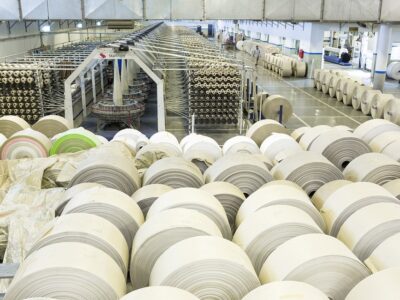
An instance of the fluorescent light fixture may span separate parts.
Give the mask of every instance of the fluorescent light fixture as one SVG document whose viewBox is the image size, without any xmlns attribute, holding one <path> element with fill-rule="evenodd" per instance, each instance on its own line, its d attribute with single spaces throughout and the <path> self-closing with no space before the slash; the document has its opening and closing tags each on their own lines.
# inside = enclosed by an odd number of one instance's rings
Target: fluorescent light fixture
<svg viewBox="0 0 400 300">
<path fill-rule="evenodd" d="M 44 32 L 50 32 L 51 30 L 51 26 L 49 24 L 45 24 L 47 25 L 43 25 L 41 28 L 41 31 Z"/>
<path fill-rule="evenodd" d="M 97 26 L 101 26 L 101 21 L 97 21 L 96 24 Z"/>
<path fill-rule="evenodd" d="M 76 27 L 79 28 L 83 28 L 83 24 L 81 23 L 77 23 Z"/>
</svg>

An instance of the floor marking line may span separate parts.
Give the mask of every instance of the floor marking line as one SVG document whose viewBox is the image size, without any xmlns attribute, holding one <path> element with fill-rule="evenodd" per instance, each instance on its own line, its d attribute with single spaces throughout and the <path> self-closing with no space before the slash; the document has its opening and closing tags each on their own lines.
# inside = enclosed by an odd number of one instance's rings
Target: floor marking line
<svg viewBox="0 0 400 300">
<path fill-rule="evenodd" d="M 297 119 L 303 124 L 307 127 L 313 127 L 311 126 L 297 115 L 294 113 L 293 112 L 293 116 Z"/>
</svg>

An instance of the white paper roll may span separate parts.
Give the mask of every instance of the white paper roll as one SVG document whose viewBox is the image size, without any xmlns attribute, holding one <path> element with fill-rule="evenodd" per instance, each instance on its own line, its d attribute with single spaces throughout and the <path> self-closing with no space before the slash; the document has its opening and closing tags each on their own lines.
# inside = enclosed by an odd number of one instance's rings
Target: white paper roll
<svg viewBox="0 0 400 300">
<path fill-rule="evenodd" d="M 321 81 L 322 87 L 321 89 L 324 94 L 328 94 L 329 90 L 329 88 L 331 85 L 331 84 L 334 74 L 330 72 L 324 72 L 321 77 Z"/>
<path fill-rule="evenodd" d="M 384 107 L 386 106 L 387 102 L 395 98 L 394 97 L 394 96 L 390 94 L 376 94 L 373 98 L 371 104 L 371 115 L 374 119 L 378 119 L 383 118 L 384 112 Z"/>
<path fill-rule="evenodd" d="M 316 288 L 308 284 L 302 282 L 292 281 L 277 281 L 267 284 L 263 285 L 247 294 L 242 300 L 258 300 L 262 299 L 275 300 L 329 300 L 327 296 L 322 292 Z"/>
<path fill-rule="evenodd" d="M 131 260 L 130 275 L 133 288 L 136 289 L 144 287 L 148 285 L 151 271 L 159 256 L 170 247 L 178 242 L 191 237 L 206 235 L 210 235 L 222 237 L 220 230 L 212 220 L 203 214 L 191 209 L 176 208 L 163 211 L 148 219 L 139 229 L 133 242 Z"/>
<path fill-rule="evenodd" d="M 282 159 L 282 157 L 286 157 L 296 153 L 297 152 L 302 151 L 302 149 L 296 141 L 295 139 L 288 135 L 284 134 L 275 133 L 265 139 L 260 148 L 261 152 L 271 161 L 275 163 L 281 162 L 277 159 Z"/>
<path fill-rule="evenodd" d="M 335 98 L 338 87 L 339 84 L 341 79 L 342 79 L 342 75 L 334 75 L 332 78 L 329 88 L 329 95 L 331 98 Z"/>
<path fill-rule="evenodd" d="M 187 239 L 177 243 L 164 252 L 157 261 L 151 273 L 150 282 L 151 285 L 164 285 L 177 287 L 192 293 L 201 299 L 239 300 L 243 298 L 246 294 L 260 285 L 259 281 L 249 259 L 245 253 L 240 247 L 229 241 L 218 237 L 202 236 Z"/>
<path fill-rule="evenodd" d="M 332 130 L 332 126 L 322 125 L 318 125 L 320 126 L 311 127 L 307 129 L 299 141 L 300 146 L 305 150 L 309 150 L 312 144 L 316 139 L 318 136 L 325 132 Z"/>
<path fill-rule="evenodd" d="M 368 90 L 371 90 L 371 87 L 366 86 L 362 85 L 357 85 L 355 88 L 353 95 L 352 101 L 352 105 L 355 110 L 360 110 L 361 108 L 362 95 Z"/>
<path fill-rule="evenodd" d="M 396 180 L 391 181 L 387 183 L 382 186 L 384 188 L 392 194 L 392 195 L 400 200 L 400 179 L 396 179 Z"/>
<path fill-rule="evenodd" d="M 120 300 L 178 300 L 199 300 L 199 298 L 188 292 L 177 288 L 165 286 L 151 286 L 153 287 L 148 287 L 137 290 L 130 293 L 121 298 Z"/>
<path fill-rule="evenodd" d="M 150 137 L 150 143 L 155 144 L 164 143 L 168 143 L 172 145 L 173 145 L 179 149 L 181 148 L 177 139 L 172 133 L 165 131 L 161 131 L 154 134 Z"/>
<path fill-rule="evenodd" d="M 370 120 L 365 122 L 360 125 L 354 130 L 354 134 L 368 144 L 372 141 L 373 138 L 386 131 L 400 131 L 400 126 L 397 125 L 391 122 L 386 120 L 374 119 L 375 120 Z"/>
<path fill-rule="evenodd" d="M 361 112 L 362 110 L 363 114 L 368 115 L 371 113 L 371 108 L 372 102 L 375 96 L 383 93 L 379 90 L 367 90 L 362 94 L 361 99 Z"/>
<path fill-rule="evenodd" d="M 299 142 L 302 137 L 305 133 L 310 127 L 301 127 L 296 129 L 291 133 L 291 135 L 297 142 Z"/>
<path fill-rule="evenodd" d="M 124 129 L 115 134 L 114 138 L 113 136 L 113 141 L 118 141 L 122 142 L 127 145 L 130 149 L 136 153 L 142 148 L 147 145 L 149 144 L 149 139 L 143 134 L 137 130 L 136 129 L 128 128 L 129 129 Z"/>
<path fill-rule="evenodd" d="M 339 79 L 337 85 L 336 93 L 336 97 L 337 101 L 343 101 L 344 90 L 345 86 L 350 79 L 346 77 L 342 77 L 340 78 Z"/>
<path fill-rule="evenodd" d="M 256 154 L 260 154 L 260 150 L 257 144 L 250 138 L 246 136 L 236 136 L 227 140 L 224 144 L 222 150 L 224 155 L 239 153 Z"/>
<path fill-rule="evenodd" d="M 320 79 L 321 69 L 315 69 L 313 75 L 313 80 L 315 89 L 317 87 L 317 83 Z"/>
<path fill-rule="evenodd" d="M 288 133 L 288 131 L 283 125 L 278 122 L 274 120 L 270 120 L 266 119 L 267 120 L 262 120 L 257 122 L 251 126 L 248 130 L 246 134 L 246 136 L 251 138 L 256 142 L 258 146 L 261 146 L 262 142 L 273 133 Z"/>
<path fill-rule="evenodd" d="M 144 215 L 145 216 L 146 216 L 149 209 L 156 199 L 157 199 L 162 195 L 172 190 L 173 190 L 173 188 L 163 184 L 152 184 L 144 186 L 138 190 L 132 195 L 132 199 L 138 204 L 142 211 Z"/>
<path fill-rule="evenodd" d="M 363 155 L 362 155 L 352 161 L 346 168 L 343 172 L 345 179 L 355 182 L 363 181 L 375 183 L 381 185 L 393 180 L 400 178 L 400 163 L 385 155 L 380 153 L 368 153 Z"/>
<path fill-rule="evenodd" d="M 19 131 L 30 128 L 30 126 L 26 121 L 21 118 L 17 116 L 14 116 L 8 115 L 6 116 L 2 116 L 0 119 L 0 133 L 7 137 L 8 138 Z"/>
<path fill-rule="evenodd" d="M 392 122 L 398 125 L 400 125 L 400 99 L 396 98 L 392 98 L 394 99 L 390 99 L 385 105 L 384 110 L 384 119 Z"/>
<path fill-rule="evenodd" d="M 379 153 L 383 152 L 384 149 L 392 143 L 396 142 L 398 139 L 400 142 L 400 131 L 387 131 L 377 135 L 374 139 L 373 138 L 369 144 L 369 145 L 373 152 L 377 152 Z"/>
<path fill-rule="evenodd" d="M 361 84 L 351 79 L 350 79 L 346 81 L 345 81 L 343 89 L 343 101 L 344 105 L 352 105 L 352 101 L 354 93 L 355 93 L 356 87 L 360 85 Z"/>
<path fill-rule="evenodd" d="M 351 215 L 343 224 L 337 237 L 346 244 L 359 259 L 363 261 L 369 257 L 376 248 L 379 245 L 386 239 L 400 231 L 400 205 L 396 203 L 376 203 L 363 207 Z"/>
<path fill-rule="evenodd" d="M 387 146 L 382 152 L 384 154 L 391 158 L 400 163 L 400 141 L 395 141 Z"/>
<path fill-rule="evenodd" d="M 392 62 L 388 65 L 387 70 L 387 72 L 386 73 L 388 77 L 397 81 L 400 81 L 400 62 Z"/>
<path fill-rule="evenodd" d="M 325 293 L 330 299 L 339 300 L 343 300 L 352 288 L 359 282 L 370 274 L 369 271 L 345 245 L 335 238 L 321 234 L 306 234 L 291 239 L 280 246 L 269 256 L 263 266 L 259 276 L 262 283 L 284 280 L 297 280 L 311 285 Z M 295 249 L 301 249 L 301 251 L 292 251 Z"/>
<path fill-rule="evenodd" d="M 166 193 L 159 197 L 153 204 L 149 210 L 147 216 L 147 220 L 155 216 L 159 213 L 165 210 L 175 208 L 181 208 L 194 209 L 212 219 L 218 227 L 224 238 L 231 239 L 232 234 L 224 208 L 218 200 L 218 199 L 209 193 L 203 190 L 191 188 L 180 188 Z"/>
<path fill-rule="evenodd" d="M 222 181 L 231 183 L 240 189 L 246 196 L 251 194 L 264 184 L 272 180 L 272 176 L 266 166 L 260 162 L 260 160 L 249 154 L 240 153 L 228 155 L 223 157 L 214 163 L 204 174 L 206 183 L 218 181 Z"/>
<path fill-rule="evenodd" d="M 399 254 L 400 250 L 400 233 L 397 233 L 386 239 L 379 245 L 377 247 L 368 258 L 364 262 L 370 270 L 374 273 L 387 269 L 396 267 L 396 268 L 400 267 L 400 258 Z"/>
<path fill-rule="evenodd" d="M 351 181 L 345 180 L 336 180 L 327 183 L 320 187 L 315 193 L 311 199 L 312 202 L 319 211 L 322 208 L 324 204 L 327 200 L 335 191 L 344 186 L 352 183 Z"/>
</svg>

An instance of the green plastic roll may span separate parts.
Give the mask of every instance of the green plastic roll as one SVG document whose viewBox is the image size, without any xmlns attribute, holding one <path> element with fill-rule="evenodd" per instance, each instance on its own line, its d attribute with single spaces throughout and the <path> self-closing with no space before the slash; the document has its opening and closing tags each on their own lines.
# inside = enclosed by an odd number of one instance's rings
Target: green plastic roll
<svg viewBox="0 0 400 300">
<path fill-rule="evenodd" d="M 50 155 L 65 153 L 73 153 L 92 148 L 96 147 L 102 144 L 97 136 L 91 132 L 82 128 L 78 128 L 76 129 L 72 129 L 55 136 L 52 146 L 50 150 Z"/>
</svg>

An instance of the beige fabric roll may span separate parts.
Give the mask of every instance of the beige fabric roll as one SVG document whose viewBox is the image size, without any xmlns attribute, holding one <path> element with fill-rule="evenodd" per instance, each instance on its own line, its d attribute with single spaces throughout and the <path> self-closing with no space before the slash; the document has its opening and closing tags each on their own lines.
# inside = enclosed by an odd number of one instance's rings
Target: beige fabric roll
<svg viewBox="0 0 400 300">
<path fill-rule="evenodd" d="M 272 180 L 272 176 L 267 168 L 264 164 L 260 164 L 260 160 L 249 154 L 241 153 L 226 155 L 214 163 L 204 174 L 206 183 L 218 181 L 222 181 L 231 183 L 239 188 L 245 195 L 249 195 L 256 191 L 260 187 L 264 184 Z"/>
<path fill-rule="evenodd" d="M 263 266 L 259 276 L 262 283 L 285 280 L 297 280 L 311 285 L 325 293 L 330 299 L 339 300 L 343 300 L 352 288 L 359 282 L 371 273 L 344 244 L 335 238 L 321 234 L 308 234 L 293 238 L 279 246 L 268 258 Z M 292 251 L 295 249 L 300 249 L 303 251 Z"/>
<path fill-rule="evenodd" d="M 326 72 L 322 74 L 321 79 L 322 89 L 321 89 L 324 94 L 328 94 L 329 90 L 329 88 L 331 85 L 332 80 L 333 76 L 335 76 L 334 74 L 329 72 Z"/>
<path fill-rule="evenodd" d="M 398 283 L 400 279 L 400 268 L 392 268 L 374 274 L 368 277 L 355 286 L 346 298 L 346 300 L 374 300 L 378 299 L 393 300 L 397 300 L 400 293 L 400 287 Z"/>
<path fill-rule="evenodd" d="M 394 268 L 400 268 L 400 258 L 399 254 L 400 250 L 400 233 L 397 233 L 386 239 L 379 245 L 377 247 L 368 258 L 364 262 L 369 269 L 374 273 L 387 269 Z"/>
<path fill-rule="evenodd" d="M 224 155 L 239 153 L 256 154 L 260 154 L 260 150 L 257 144 L 250 138 L 246 136 L 236 136 L 227 140 L 224 144 L 222 150 Z"/>
<path fill-rule="evenodd" d="M 274 205 L 289 205 L 302 210 L 307 213 L 322 230 L 325 230 L 325 225 L 321 216 L 317 210 L 312 204 L 307 194 L 296 186 L 276 184 L 272 184 L 270 185 L 266 185 L 250 196 L 244 201 L 238 212 L 236 219 L 236 225 L 239 226 L 245 219 L 250 218 L 257 210 Z M 268 194 L 268 197 L 264 196 Z"/>
<path fill-rule="evenodd" d="M 400 231 L 400 205 L 397 203 L 376 203 L 363 207 L 351 215 L 342 226 L 337 237 L 346 244 L 359 259 L 363 261 L 368 258 L 377 247 L 379 245 L 386 239 Z"/>
<path fill-rule="evenodd" d="M 280 115 L 279 117 L 280 110 L 281 105 L 282 107 L 282 123 L 286 123 L 292 115 L 293 113 L 293 109 L 291 103 L 284 97 L 280 95 L 270 95 L 266 100 L 262 102 L 262 107 L 261 111 L 264 118 L 279 121 Z"/>
<path fill-rule="evenodd" d="M 4 116 L 0 118 L 0 133 L 7 137 L 8 138 L 19 131 L 30 128 L 30 126 L 26 121 L 21 118 L 17 116 L 13 116 L 9 115 L 10 116 Z"/>
<path fill-rule="evenodd" d="M 236 228 L 235 223 L 237 213 L 239 209 L 242 204 L 246 199 L 245 195 L 241 191 L 241 190 L 232 184 L 227 182 L 211 182 L 201 187 L 201 189 L 208 192 L 218 199 L 221 204 L 224 208 L 228 218 L 231 228 L 232 232 L 234 232 Z"/>
<path fill-rule="evenodd" d="M 283 58 L 281 63 L 280 70 L 280 75 L 283 77 L 288 77 L 292 76 L 293 72 L 292 67 L 292 61 L 290 59 L 284 58 Z"/>
<path fill-rule="evenodd" d="M 321 70 L 321 73 L 320 71 L 319 76 L 317 80 L 316 87 L 318 91 L 321 91 L 323 86 L 323 81 L 325 74 L 329 74 L 330 72 L 330 70 Z"/>
<path fill-rule="evenodd" d="M 324 205 L 324 204 L 330 196 L 340 188 L 347 185 L 352 183 L 351 181 L 345 180 L 336 180 L 327 183 L 320 187 L 316 192 L 311 199 L 312 202 L 319 211 Z"/>
<path fill-rule="evenodd" d="M 371 87 L 366 86 L 362 85 L 357 85 L 355 88 L 353 95 L 352 101 L 352 105 L 355 110 L 360 110 L 361 108 L 362 95 L 368 90 L 371 90 Z"/>
<path fill-rule="evenodd" d="M 222 237 L 220 230 L 214 222 L 206 216 L 201 213 L 191 209 L 176 208 L 166 210 L 159 213 L 145 222 L 139 229 L 133 242 L 130 270 L 130 276 L 133 288 L 136 289 L 148 286 L 149 282 L 150 274 L 158 258 L 170 247 L 178 242 L 191 237 L 206 235 Z"/>
<path fill-rule="evenodd" d="M 182 153 L 177 147 L 169 143 L 159 143 L 155 144 L 149 144 L 142 147 L 137 153 L 135 159 L 135 165 L 139 171 L 141 169 L 146 169 L 148 168 L 157 161 L 167 157 L 181 157 Z"/>
<path fill-rule="evenodd" d="M 391 99 L 385 104 L 384 111 L 384 119 L 392 122 L 398 125 L 400 125 L 400 99 L 396 98 L 392 99 Z"/>
<path fill-rule="evenodd" d="M 300 151 L 302 151 L 302 149 L 296 141 L 295 139 L 288 135 L 284 134 L 275 133 L 265 139 L 260 148 L 261 152 L 271 161 L 275 164 L 280 162 L 284 158 Z"/>
<path fill-rule="evenodd" d="M 63 215 L 75 213 L 86 213 L 93 214 L 106 219 L 115 225 L 121 231 L 130 249 L 133 239 L 137 230 L 144 220 L 143 214 L 137 204 L 127 195 L 117 190 L 103 187 L 95 187 L 78 194 L 71 199 L 63 210 Z"/>
<path fill-rule="evenodd" d="M 357 86 L 361 84 L 351 79 L 348 80 L 344 82 L 343 91 L 343 101 L 344 105 L 352 105 L 352 100 Z"/>
<path fill-rule="evenodd" d="M 137 153 L 140 149 L 149 144 L 149 139 L 143 134 L 137 130 L 132 128 L 128 128 L 122 130 L 115 134 L 114 138 L 113 136 L 113 141 L 117 141 L 122 142 L 134 153 Z"/>
<path fill-rule="evenodd" d="M 299 141 L 300 146 L 305 150 L 309 150 L 312 144 L 318 137 L 320 135 L 325 132 L 332 130 L 332 127 L 327 125 L 318 125 L 320 126 L 311 127 L 307 129 Z"/>
<path fill-rule="evenodd" d="M 295 183 L 291 181 L 285 180 L 275 180 L 273 181 L 272 181 L 263 185 L 261 188 L 272 186 L 279 186 L 283 187 L 290 186 L 296 188 L 302 192 L 304 192 L 300 186 Z"/>
<path fill-rule="evenodd" d="M 63 117 L 55 115 L 51 115 L 43 117 L 32 126 L 33 129 L 42 133 L 48 137 L 48 138 L 52 138 L 53 137 L 57 134 L 64 132 L 73 128 L 73 124 L 71 124 Z"/>
<path fill-rule="evenodd" d="M 400 179 L 398 179 L 388 182 L 381 187 L 385 188 L 388 191 L 395 197 L 400 200 Z"/>
<path fill-rule="evenodd" d="M 261 145 L 263 141 L 273 133 L 288 133 L 288 131 L 283 125 L 278 122 L 274 120 L 270 120 L 266 119 L 267 120 L 262 120 L 257 122 L 250 127 L 245 135 L 253 139 L 257 144 L 259 146 Z"/>
<path fill-rule="evenodd" d="M 166 286 L 151 286 L 153 287 L 148 287 L 137 290 L 130 293 L 121 298 L 120 300 L 179 300 L 199 300 L 199 298 L 188 292 L 177 288 Z"/>
<path fill-rule="evenodd" d="M 386 147 L 393 143 L 397 141 L 400 141 L 400 131 L 387 131 L 377 135 L 374 139 L 373 138 L 369 144 L 369 145 L 373 152 L 375 152 L 379 153 L 383 152 Z"/>
<path fill-rule="evenodd" d="M 168 157 L 157 161 L 150 166 L 145 173 L 143 179 L 143 185 L 156 184 L 164 184 L 169 186 L 173 188 L 190 187 L 201 187 L 204 183 L 203 175 L 198 167 L 194 164 L 180 157 Z"/>
<path fill-rule="evenodd" d="M 361 99 L 361 112 L 362 110 L 363 114 L 368 115 L 371 113 L 371 108 L 372 102 L 375 96 L 383 93 L 379 90 L 367 90 L 362 94 Z"/>
<path fill-rule="evenodd" d="M 241 247 L 247 254 L 252 262 L 256 272 L 259 273 L 266 259 L 279 245 L 292 238 L 303 234 L 316 233 L 322 233 L 321 229 L 307 213 L 300 209 L 289 205 L 273 205 L 260 209 L 244 220 L 237 229 L 232 241 Z"/>
<path fill-rule="evenodd" d="M 311 195 L 319 189 L 323 185 L 328 182 L 340 179 L 343 179 L 343 175 L 339 169 L 323 156 L 316 153 L 303 151 L 288 157 L 274 167 L 271 171 L 274 178 L 279 180 L 283 179 L 292 181 L 299 185 L 308 195 Z"/>
<path fill-rule="evenodd" d="M 373 183 L 365 182 L 359 182 L 346 185 L 339 188 L 330 195 L 325 201 L 320 211 L 324 219 L 327 226 L 327 233 L 336 237 L 341 227 L 352 214 L 364 207 L 376 203 L 382 203 L 387 202 L 396 203 L 398 200 L 382 187 Z"/>
<path fill-rule="evenodd" d="M 370 148 L 364 141 L 357 137 L 351 132 L 339 129 L 333 129 L 328 131 L 322 132 L 312 143 L 309 148 L 309 152 L 310 151 L 321 154 L 327 158 L 331 162 L 339 169 L 342 170 L 352 161 L 356 158 L 362 155 L 370 152 Z"/>
<path fill-rule="evenodd" d="M 335 98 L 336 96 L 337 89 L 341 79 L 342 79 L 342 75 L 334 75 L 332 78 L 331 83 L 329 87 L 329 95 L 331 98 Z"/>
<path fill-rule="evenodd" d="M 355 182 L 363 181 L 375 183 L 381 185 L 393 180 L 400 178 L 400 163 L 385 155 L 380 153 L 368 153 L 363 155 L 362 155 L 352 161 L 346 168 L 343 172 L 345 179 Z"/>
<path fill-rule="evenodd" d="M 152 135 L 149 140 L 151 144 L 167 143 L 177 147 L 177 149 L 181 150 L 180 145 L 177 138 L 171 133 L 166 131 L 161 131 Z"/>
<path fill-rule="evenodd" d="M 291 133 L 291 135 L 297 142 L 299 142 L 302 137 L 305 133 L 310 127 L 300 127 L 296 129 Z"/>
<path fill-rule="evenodd" d="M 320 69 L 315 69 L 313 75 L 313 80 L 315 89 L 317 86 L 317 84 L 320 79 L 320 75 L 322 70 Z"/>
<path fill-rule="evenodd" d="M 173 188 L 163 184 L 152 184 L 144 186 L 138 190 L 132 195 L 132 199 L 138 204 L 142 211 L 145 217 L 147 213 L 154 201 L 164 194 L 168 192 L 173 190 Z"/>
<path fill-rule="evenodd" d="M 383 118 L 384 112 L 384 108 L 389 101 L 394 99 L 394 96 L 390 94 L 376 94 L 373 98 L 371 104 L 371 116 L 375 119 L 379 119 Z"/>
<path fill-rule="evenodd" d="M 201 236 L 187 239 L 177 243 L 164 252 L 157 261 L 151 273 L 150 281 L 150 285 L 166 285 L 180 288 L 192 293 L 201 299 L 240 300 L 250 291 L 261 285 L 248 257 L 240 247 L 229 241 L 218 237 Z"/>
<path fill-rule="evenodd" d="M 400 141 L 396 141 L 385 147 L 385 149 L 381 152 L 391 158 L 400 163 Z"/>
<path fill-rule="evenodd" d="M 276 281 L 266 284 L 265 284 L 260 287 L 255 289 L 245 296 L 242 300 L 259 300 L 263 299 L 274 300 L 286 300 L 284 299 L 293 300 L 329 300 L 327 296 L 322 292 L 316 288 L 308 284 L 302 282 L 292 281 Z"/>
<path fill-rule="evenodd" d="M 61 299 L 81 300 L 86 299 L 106 300 L 111 299 L 118 299 L 126 293 L 126 285 L 125 278 L 123 273 L 117 264 L 109 255 L 93 246 L 80 243 L 57 243 L 40 249 L 26 259 L 21 265 L 9 288 L 5 297 L 6 300 L 21 300 L 31 297 L 55 297 Z"/>
<path fill-rule="evenodd" d="M 304 62 L 300 61 L 296 61 L 295 64 L 294 72 L 294 76 L 299 78 L 301 77 L 305 77 L 307 73 L 307 64 Z"/>
<path fill-rule="evenodd" d="M 231 239 L 232 235 L 228 219 L 223 206 L 218 200 L 218 199 L 209 193 L 203 190 L 191 188 L 181 188 L 166 193 L 159 197 L 153 204 L 149 210 L 146 219 L 148 220 L 163 211 L 174 208 L 181 208 L 194 209 L 212 219 L 226 239 Z"/>
<path fill-rule="evenodd" d="M 336 97 L 337 101 L 343 101 L 343 98 L 345 85 L 349 79 L 348 77 L 342 77 L 340 78 L 339 79 L 337 85 L 336 93 Z"/>
<path fill-rule="evenodd" d="M 370 120 L 365 122 L 360 125 L 354 130 L 354 134 L 368 144 L 377 136 L 382 133 L 388 131 L 400 131 L 400 126 L 386 120 L 374 119 L 375 120 Z"/>
</svg>

